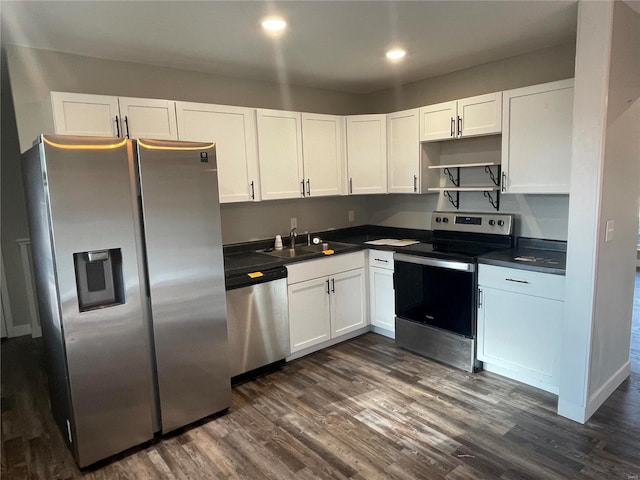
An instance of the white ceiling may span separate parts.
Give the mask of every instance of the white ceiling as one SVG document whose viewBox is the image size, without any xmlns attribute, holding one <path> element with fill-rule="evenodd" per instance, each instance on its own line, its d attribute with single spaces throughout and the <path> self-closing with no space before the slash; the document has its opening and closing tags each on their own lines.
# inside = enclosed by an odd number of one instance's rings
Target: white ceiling
<svg viewBox="0 0 640 480">
<path fill-rule="evenodd" d="M 193 70 L 227 76 L 290 82 L 295 84 L 358 93 L 365 93 L 451 72 L 472 66 L 575 40 L 577 0 L 445 1 L 76 1 L 1 1 L 3 43 L 104 58 Z M 287 19 L 289 27 L 284 35 L 276 39 L 264 35 L 259 25 L 261 17 L 269 13 L 278 13 Z M 403 63 L 391 64 L 384 57 L 385 50 L 398 44 L 409 51 Z"/>
</svg>

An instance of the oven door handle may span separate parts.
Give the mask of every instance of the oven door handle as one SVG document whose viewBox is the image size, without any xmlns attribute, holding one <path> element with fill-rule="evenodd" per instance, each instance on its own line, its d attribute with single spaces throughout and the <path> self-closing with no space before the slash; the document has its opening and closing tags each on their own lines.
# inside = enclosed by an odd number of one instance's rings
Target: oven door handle
<svg viewBox="0 0 640 480">
<path fill-rule="evenodd" d="M 404 254 L 394 253 L 394 261 L 403 262 L 435 267 L 453 270 L 471 272 L 475 272 L 475 265 L 472 263 L 438 259 L 427 257 L 416 256 Z"/>
</svg>

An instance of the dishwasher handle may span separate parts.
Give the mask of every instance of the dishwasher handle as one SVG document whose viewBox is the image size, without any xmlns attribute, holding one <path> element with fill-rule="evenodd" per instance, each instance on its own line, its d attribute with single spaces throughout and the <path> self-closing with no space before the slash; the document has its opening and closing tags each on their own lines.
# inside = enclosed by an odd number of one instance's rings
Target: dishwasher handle
<svg viewBox="0 0 640 480">
<path fill-rule="evenodd" d="M 262 270 L 256 269 L 255 271 L 227 276 L 225 278 L 225 286 L 227 291 L 273 281 L 287 278 L 287 269 L 283 266 Z"/>
</svg>

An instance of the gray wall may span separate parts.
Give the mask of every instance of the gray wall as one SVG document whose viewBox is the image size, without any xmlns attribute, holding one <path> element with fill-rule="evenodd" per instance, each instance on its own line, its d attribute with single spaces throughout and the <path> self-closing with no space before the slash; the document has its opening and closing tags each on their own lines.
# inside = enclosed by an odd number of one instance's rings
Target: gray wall
<svg viewBox="0 0 640 480">
<path fill-rule="evenodd" d="M 0 73 L 0 93 L 1 97 L 0 136 L 1 140 L 0 151 L 0 210 L 1 222 L 0 235 L 2 252 L 13 321 L 13 325 L 22 325 L 30 323 L 29 313 L 20 253 L 16 240 L 30 237 L 27 224 L 25 200 L 22 188 L 20 166 L 19 162 L 20 152 L 6 59 L 1 50 Z"/>
<path fill-rule="evenodd" d="M 392 89 L 380 91 L 368 95 L 365 109 L 365 113 L 386 113 L 468 97 L 574 77 L 575 43 L 570 43 L 465 69 L 452 73 L 415 82 Z"/>
<path fill-rule="evenodd" d="M 156 98 L 337 114 L 385 112 L 494 91 L 572 77 L 574 50 L 572 44 L 553 48 L 480 66 L 391 90 L 359 95 L 248 80 L 219 77 L 200 73 L 11 46 L 5 47 L 8 65 L 20 142 L 17 146 L 15 129 L 5 137 L 4 123 L 12 124 L 13 114 L 3 103 L 2 186 L 3 205 L 2 236 L 3 251 L 13 252 L 16 238 L 28 237 L 17 153 L 25 150 L 39 133 L 53 131 L 49 108 L 50 90 L 125 96 Z M 435 208 L 452 209 L 442 198 L 435 194 L 415 196 L 390 195 L 343 197 L 222 205 L 223 239 L 226 244 L 288 233 L 291 217 L 297 217 L 300 230 L 319 230 L 369 223 L 409 227 L 428 228 L 430 211 Z M 566 239 L 567 196 L 518 196 L 503 196 L 501 211 L 520 214 L 521 235 L 561 239 Z M 11 302 L 17 312 L 15 321 L 27 323 L 22 269 L 17 265 L 6 265 L 8 281 L 12 286 Z M 463 198 L 462 209 L 472 211 L 492 211 L 481 195 L 469 194 Z M 5 198 L 16 204 L 5 217 Z M 356 210 L 355 223 L 347 221 L 347 210 Z M 3 98 L 8 90 L 3 82 Z"/>
</svg>

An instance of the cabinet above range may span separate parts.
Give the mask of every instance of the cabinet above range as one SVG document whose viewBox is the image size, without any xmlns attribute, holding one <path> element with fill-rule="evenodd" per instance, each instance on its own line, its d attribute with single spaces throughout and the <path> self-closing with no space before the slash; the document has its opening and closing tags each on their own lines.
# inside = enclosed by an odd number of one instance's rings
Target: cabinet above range
<svg viewBox="0 0 640 480">
<path fill-rule="evenodd" d="M 502 92 L 496 92 L 422 107 L 419 109 L 420 119 L 420 142 L 451 140 L 476 136 L 498 134 L 502 132 Z"/>
</svg>

